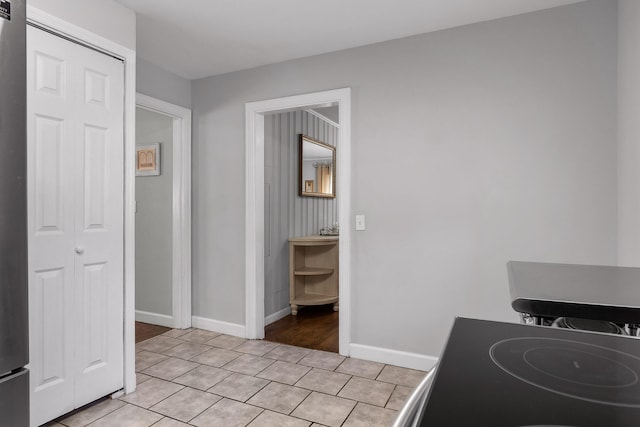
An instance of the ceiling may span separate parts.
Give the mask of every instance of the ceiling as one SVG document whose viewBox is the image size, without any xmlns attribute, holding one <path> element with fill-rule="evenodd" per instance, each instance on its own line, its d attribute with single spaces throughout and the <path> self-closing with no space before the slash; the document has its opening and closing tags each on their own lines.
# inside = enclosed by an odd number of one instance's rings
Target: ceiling
<svg viewBox="0 0 640 427">
<path fill-rule="evenodd" d="M 319 1 L 293 0 L 115 0 L 137 13 L 137 50 L 138 56 L 180 76 L 193 79 L 235 71 L 409 36 L 578 2 L 583 0 L 325 0 Z"/>
</svg>

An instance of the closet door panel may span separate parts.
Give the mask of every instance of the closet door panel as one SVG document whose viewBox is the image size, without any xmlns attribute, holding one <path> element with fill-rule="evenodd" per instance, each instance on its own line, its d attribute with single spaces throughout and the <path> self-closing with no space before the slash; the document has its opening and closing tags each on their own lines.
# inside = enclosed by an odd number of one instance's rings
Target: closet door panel
<svg viewBox="0 0 640 427">
<path fill-rule="evenodd" d="M 78 96 L 75 113 L 78 129 L 77 157 L 79 165 L 77 178 L 75 219 L 76 231 L 76 279 L 79 338 L 76 346 L 78 357 L 75 406 L 81 406 L 123 387 L 123 303 L 124 293 L 123 254 L 123 234 L 124 145 L 123 120 L 124 66 L 121 61 L 97 52 L 76 45 L 75 67 L 78 71 Z"/>
<path fill-rule="evenodd" d="M 75 237 L 72 160 L 73 152 L 73 102 L 69 92 L 71 73 L 70 57 L 64 47 L 49 41 L 51 35 L 28 27 L 27 48 L 27 162 L 29 285 L 29 332 L 31 407 L 31 424 L 38 425 L 73 409 L 76 370 L 72 343 L 75 339 L 74 320 L 70 315 L 74 309 L 74 280 L 75 270 L 73 254 Z"/>
<path fill-rule="evenodd" d="M 123 259 L 124 125 L 123 121 L 124 65 L 119 60 L 29 26 L 28 31 L 28 131 L 30 314 L 30 366 L 32 370 L 32 425 L 39 425 L 92 401 L 121 389 L 123 384 Z"/>
</svg>

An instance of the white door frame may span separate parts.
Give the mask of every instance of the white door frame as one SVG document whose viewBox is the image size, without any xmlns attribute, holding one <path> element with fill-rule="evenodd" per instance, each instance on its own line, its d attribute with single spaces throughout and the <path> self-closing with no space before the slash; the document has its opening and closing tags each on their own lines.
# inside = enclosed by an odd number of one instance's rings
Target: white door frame
<svg viewBox="0 0 640 427">
<path fill-rule="evenodd" d="M 125 69 L 124 124 L 124 155 L 125 159 L 124 196 L 124 347 L 124 365 L 123 380 L 125 393 L 133 392 L 136 386 L 135 363 L 135 256 L 135 106 L 136 52 L 115 42 L 28 5 L 27 10 L 27 21 L 31 24 L 47 30 L 53 33 L 123 60 Z"/>
<path fill-rule="evenodd" d="M 191 327 L 191 292 L 192 288 L 191 277 L 191 114 L 191 110 L 137 92 L 136 99 L 136 106 L 172 118 L 173 126 L 173 146 L 172 232 L 172 328 L 182 329 Z"/>
<path fill-rule="evenodd" d="M 245 286 L 246 298 L 245 311 L 246 323 L 245 334 L 248 339 L 264 339 L 264 236 L 265 232 L 264 215 L 264 114 L 335 105 L 339 105 L 339 141 L 337 147 L 337 193 L 339 222 L 341 226 L 339 244 L 339 292 L 340 304 L 339 327 L 339 353 L 348 356 L 351 339 L 351 285 L 350 281 L 351 263 L 351 226 L 351 88 L 342 88 L 333 90 L 247 103 L 245 107 L 246 117 L 246 177 L 245 196 L 246 208 L 245 231 L 246 246 L 245 261 Z"/>
</svg>

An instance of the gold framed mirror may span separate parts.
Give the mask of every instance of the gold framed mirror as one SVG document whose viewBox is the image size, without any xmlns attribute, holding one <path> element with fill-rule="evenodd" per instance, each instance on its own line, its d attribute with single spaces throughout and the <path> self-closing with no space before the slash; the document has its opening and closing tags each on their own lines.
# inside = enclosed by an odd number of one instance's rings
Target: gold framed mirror
<svg viewBox="0 0 640 427">
<path fill-rule="evenodd" d="M 336 148 L 332 146 L 299 133 L 299 196 L 312 197 L 335 198 L 336 192 L 336 175 L 335 171 L 336 159 Z"/>
</svg>

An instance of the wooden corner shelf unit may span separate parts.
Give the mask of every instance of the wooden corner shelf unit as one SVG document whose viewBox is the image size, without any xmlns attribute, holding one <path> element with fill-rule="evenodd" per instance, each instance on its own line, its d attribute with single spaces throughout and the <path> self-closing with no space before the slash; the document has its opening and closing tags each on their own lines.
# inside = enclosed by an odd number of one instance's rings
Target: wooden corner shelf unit
<svg viewBox="0 0 640 427">
<path fill-rule="evenodd" d="M 339 309 L 338 282 L 339 273 L 338 266 L 338 236 L 320 236 L 293 237 L 289 239 L 290 301 L 292 315 L 297 315 L 299 306 L 332 304 L 335 311 Z"/>
</svg>

